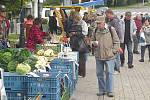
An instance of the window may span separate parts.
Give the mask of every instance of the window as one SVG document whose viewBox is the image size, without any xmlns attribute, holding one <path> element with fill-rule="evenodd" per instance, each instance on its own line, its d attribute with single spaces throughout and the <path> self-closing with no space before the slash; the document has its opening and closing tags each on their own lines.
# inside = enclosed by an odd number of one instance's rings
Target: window
<svg viewBox="0 0 150 100">
<path fill-rule="evenodd" d="M 90 0 L 81 0 L 82 4 L 84 2 L 90 2 Z"/>
<path fill-rule="evenodd" d="M 45 17 L 49 17 L 50 13 L 50 10 L 46 10 L 45 13 Z"/>
<path fill-rule="evenodd" d="M 79 3 L 79 0 L 72 0 L 72 4 L 76 4 Z"/>
</svg>

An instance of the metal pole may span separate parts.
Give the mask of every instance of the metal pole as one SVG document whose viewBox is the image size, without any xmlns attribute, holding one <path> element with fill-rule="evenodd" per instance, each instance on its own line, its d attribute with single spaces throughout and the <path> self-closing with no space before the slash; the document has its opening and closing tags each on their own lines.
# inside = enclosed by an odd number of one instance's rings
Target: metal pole
<svg viewBox="0 0 150 100">
<path fill-rule="evenodd" d="M 24 19 L 25 15 L 24 12 L 25 14 L 23 6 L 23 0 L 21 0 L 21 7 L 20 20 L 20 32 L 19 43 L 19 47 L 22 48 L 25 46 L 25 42 L 24 29 Z"/>
<path fill-rule="evenodd" d="M 40 0 L 38 0 L 38 17 L 40 18 L 41 17 L 40 12 Z"/>
<path fill-rule="evenodd" d="M 145 3 L 145 1 L 144 0 L 143 1 L 143 7 Z"/>
</svg>

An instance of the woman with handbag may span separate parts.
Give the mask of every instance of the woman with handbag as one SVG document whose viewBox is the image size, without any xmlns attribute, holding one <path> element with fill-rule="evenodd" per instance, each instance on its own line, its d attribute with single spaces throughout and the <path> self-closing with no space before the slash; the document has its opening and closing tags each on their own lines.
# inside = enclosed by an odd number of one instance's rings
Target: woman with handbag
<svg viewBox="0 0 150 100">
<path fill-rule="evenodd" d="M 146 45 L 141 45 L 141 60 L 140 58 L 139 62 L 144 62 L 145 49 L 148 48 L 149 54 L 149 62 L 150 60 L 150 23 L 148 19 L 145 19 L 144 22 L 143 26 L 141 30 L 141 32 L 140 41 L 142 38 L 142 31 L 144 34 L 145 42 L 144 40 L 145 44 Z"/>
<path fill-rule="evenodd" d="M 72 50 L 73 51 L 78 51 L 79 53 L 79 75 L 83 77 L 87 76 L 86 75 L 86 63 L 87 53 L 89 52 L 88 47 L 86 43 L 85 38 L 88 33 L 88 27 L 85 21 L 83 20 L 82 19 L 81 15 L 79 13 L 75 13 L 73 17 L 73 23 L 70 29 L 69 28 L 70 43 Z"/>
</svg>

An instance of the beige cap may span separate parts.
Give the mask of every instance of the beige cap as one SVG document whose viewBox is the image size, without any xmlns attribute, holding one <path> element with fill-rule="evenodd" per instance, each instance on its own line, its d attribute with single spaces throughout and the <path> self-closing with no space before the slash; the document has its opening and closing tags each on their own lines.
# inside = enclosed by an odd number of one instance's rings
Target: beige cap
<svg viewBox="0 0 150 100">
<path fill-rule="evenodd" d="M 105 16 L 97 16 L 95 23 L 96 22 L 97 23 L 101 22 L 105 22 Z"/>
</svg>

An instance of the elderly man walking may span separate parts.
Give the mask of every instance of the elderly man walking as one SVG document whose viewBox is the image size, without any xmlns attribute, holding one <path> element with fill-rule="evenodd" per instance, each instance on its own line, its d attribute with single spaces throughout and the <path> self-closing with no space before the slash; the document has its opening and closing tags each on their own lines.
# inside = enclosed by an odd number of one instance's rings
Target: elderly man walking
<svg viewBox="0 0 150 100">
<path fill-rule="evenodd" d="M 107 92 L 107 96 L 109 97 L 113 97 L 114 96 L 113 83 L 113 77 L 115 62 L 115 57 L 118 51 L 120 46 L 120 42 L 117 34 L 114 28 L 113 27 L 109 27 L 105 22 L 105 17 L 103 16 L 98 16 L 96 22 L 97 23 L 97 27 L 93 33 L 92 38 L 92 42 L 95 48 L 95 52 L 96 66 L 96 72 L 98 80 L 99 92 L 98 94 L 97 92 L 97 96 L 105 95 Z M 105 72 L 106 69 L 106 74 L 104 74 Z"/>
<path fill-rule="evenodd" d="M 121 30 L 124 30 L 124 34 L 125 32 L 124 37 L 124 42 L 125 43 L 121 44 L 122 51 L 123 49 L 123 55 L 122 53 L 120 59 L 121 57 L 121 65 L 123 66 L 125 61 L 125 57 L 124 54 L 125 50 L 125 46 L 127 46 L 128 56 L 128 68 L 133 68 L 134 67 L 133 62 L 133 52 L 132 48 L 133 50 L 132 44 L 133 40 L 133 36 L 137 34 L 136 33 L 137 28 L 135 23 L 134 20 L 131 19 L 131 12 L 126 12 L 125 15 L 124 24 L 124 28 Z"/>
</svg>

